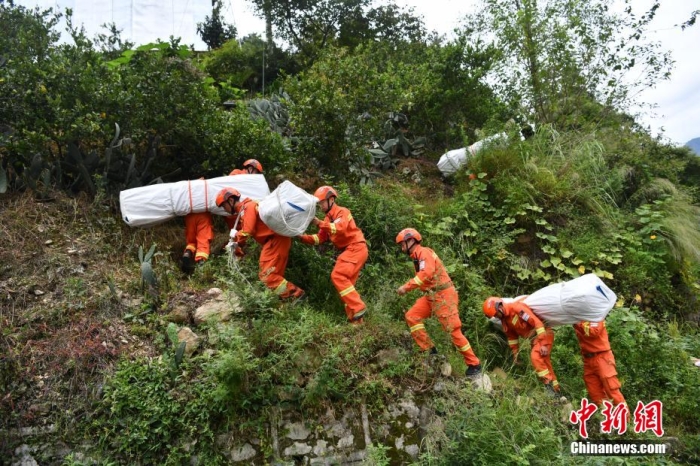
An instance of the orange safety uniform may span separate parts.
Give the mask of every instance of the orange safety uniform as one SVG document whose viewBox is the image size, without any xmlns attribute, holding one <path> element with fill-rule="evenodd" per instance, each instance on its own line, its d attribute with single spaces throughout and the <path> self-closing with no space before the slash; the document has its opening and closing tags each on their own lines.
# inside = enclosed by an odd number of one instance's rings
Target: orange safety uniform
<svg viewBox="0 0 700 466">
<path fill-rule="evenodd" d="M 605 322 L 591 322 L 583 321 L 573 325 L 580 346 L 584 364 L 584 379 L 589 396 L 596 405 L 601 405 L 604 399 L 612 400 L 615 405 L 626 402 L 620 390 L 621 386 L 617 376 L 615 359 L 611 349 Z"/>
<path fill-rule="evenodd" d="M 236 216 L 232 215 L 228 215 L 230 216 L 225 216 L 224 219 L 229 229 L 233 229 L 235 226 L 235 222 Z M 233 169 L 229 174 L 229 176 L 242 175 L 248 174 L 248 172 L 244 169 Z"/>
<path fill-rule="evenodd" d="M 196 262 L 207 260 L 210 254 L 210 242 L 214 237 L 212 215 L 208 212 L 194 213 L 187 214 L 184 218 L 185 227 L 186 245 L 185 251 L 191 251 L 193 257 Z"/>
<path fill-rule="evenodd" d="M 478 366 L 480 362 L 471 347 L 470 343 L 461 331 L 461 322 L 458 311 L 458 294 L 441 260 L 432 249 L 416 244 L 410 255 L 414 262 L 416 275 L 402 286 L 408 291 L 418 288 L 425 293 L 405 314 L 405 319 L 414 340 L 421 349 L 425 351 L 429 350 L 434 346 L 425 329 L 423 321 L 434 313 L 438 318 L 444 330 L 451 335 L 452 341 L 468 366 Z"/>
<path fill-rule="evenodd" d="M 554 390 L 559 392 L 559 385 L 551 363 L 551 351 L 554 339 L 554 333 L 551 328 L 545 327 L 543 323 L 525 303 L 518 301 L 503 304 L 504 315 L 502 319 L 503 328 L 514 356 L 517 356 L 519 348 L 519 337 L 529 339 L 533 337 L 531 353 L 531 361 L 537 375 L 545 384 L 551 383 Z M 540 349 L 544 345 L 549 346 L 548 356 L 541 356 Z"/>
<path fill-rule="evenodd" d="M 349 209 L 334 204 L 326 214 L 325 218 L 319 225 L 319 233 L 311 235 L 300 235 L 300 240 L 305 244 L 318 245 L 330 240 L 336 248 L 342 251 L 337 259 L 331 275 L 331 279 L 345 306 L 345 310 L 348 320 L 352 321 L 357 319 L 364 314 L 366 307 L 355 287 L 360 271 L 368 258 L 368 250 L 363 233 L 356 224 Z"/>
<path fill-rule="evenodd" d="M 292 239 L 278 234 L 268 227 L 260 218 L 258 211 L 258 203 L 249 198 L 236 204 L 235 211 L 241 214 L 239 228 L 234 241 L 242 246 L 250 236 L 262 246 L 259 261 L 259 279 L 282 299 L 302 296 L 304 291 L 284 278 Z"/>
</svg>

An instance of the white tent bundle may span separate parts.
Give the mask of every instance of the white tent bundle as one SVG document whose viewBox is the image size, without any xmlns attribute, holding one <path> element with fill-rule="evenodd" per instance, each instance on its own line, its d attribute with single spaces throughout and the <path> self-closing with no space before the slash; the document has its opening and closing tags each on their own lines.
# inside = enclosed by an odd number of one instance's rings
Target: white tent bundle
<svg viewBox="0 0 700 466">
<path fill-rule="evenodd" d="M 285 181 L 259 203 L 259 214 L 262 221 L 275 232 L 284 236 L 294 237 L 304 233 L 315 215 L 317 199 L 312 195 L 288 181 Z"/>
<path fill-rule="evenodd" d="M 506 133 L 498 133 L 477 142 L 467 147 L 449 151 L 441 156 L 437 164 L 438 167 L 444 176 L 450 176 L 457 172 L 462 166 L 466 164 L 469 158 L 473 156 L 486 147 L 491 144 L 504 141 L 508 138 Z"/>
<path fill-rule="evenodd" d="M 573 324 L 582 321 L 598 322 L 604 320 L 617 301 L 616 294 L 598 277 L 594 274 L 590 273 L 569 281 L 555 284 L 545 287 L 526 297 L 523 302 L 529 306 L 537 316 L 544 320 L 547 324 L 552 326 Z"/>
<path fill-rule="evenodd" d="M 225 187 L 232 187 L 240 191 L 242 199 L 249 198 L 260 200 L 270 194 L 268 185 L 263 175 L 259 174 L 247 174 L 241 175 L 219 177 L 207 180 L 192 180 L 173 183 L 164 183 L 120 191 L 120 206 L 123 220 L 129 225 L 135 227 L 150 227 L 164 222 L 172 218 L 193 213 L 210 212 L 217 215 L 228 215 L 224 210 L 216 206 L 215 199 L 218 192 Z"/>
</svg>

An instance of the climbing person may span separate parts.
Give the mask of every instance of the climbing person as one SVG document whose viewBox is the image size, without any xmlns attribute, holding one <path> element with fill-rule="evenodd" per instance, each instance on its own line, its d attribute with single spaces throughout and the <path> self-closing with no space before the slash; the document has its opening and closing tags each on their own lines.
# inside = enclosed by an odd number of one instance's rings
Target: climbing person
<svg viewBox="0 0 700 466">
<path fill-rule="evenodd" d="M 263 174 L 263 169 L 262 165 L 257 159 L 247 159 L 243 164 L 241 169 L 235 169 L 230 172 L 229 176 L 249 174 Z M 225 216 L 224 219 L 230 230 L 235 228 L 235 216 Z"/>
<path fill-rule="evenodd" d="M 261 164 L 258 160 L 254 159 L 247 159 L 243 164 L 241 169 L 235 169 L 230 172 L 229 176 L 245 174 L 263 174 L 263 168 Z"/>
<path fill-rule="evenodd" d="M 210 253 L 210 242 L 214 239 L 213 226 L 213 219 L 211 213 L 207 212 L 191 213 L 184 216 L 186 246 L 181 261 L 181 267 L 182 271 L 188 274 L 192 273 L 196 266 L 208 260 Z"/>
<path fill-rule="evenodd" d="M 337 258 L 331 274 L 331 280 L 344 304 L 348 321 L 352 324 L 361 324 L 366 310 L 366 306 L 355 288 L 360 272 L 368 257 L 368 250 L 363 233 L 357 225 L 349 209 L 342 207 L 336 203 L 338 195 L 336 190 L 329 186 L 321 186 L 314 193 L 320 207 L 325 214 L 324 221 L 314 217 L 312 222 L 318 229 L 318 233 L 298 236 L 302 243 L 310 245 L 318 245 L 330 240 L 341 253 Z"/>
<path fill-rule="evenodd" d="M 446 332 L 450 334 L 453 343 L 462 356 L 467 366 L 466 375 L 471 378 L 481 374 L 481 364 L 461 330 L 461 323 L 458 312 L 458 294 L 441 260 L 433 250 L 421 245 L 422 237 L 418 231 L 412 228 L 407 228 L 400 231 L 396 238 L 396 243 L 400 245 L 402 251 L 413 259 L 416 275 L 396 290 L 399 295 L 404 295 L 411 290 L 419 289 L 425 293 L 405 314 L 405 319 L 414 340 L 421 349 L 437 355 L 437 350 L 426 331 L 423 321 L 434 313 Z"/>
<path fill-rule="evenodd" d="M 605 321 L 595 322 L 582 321 L 573 325 L 579 343 L 584 365 L 583 378 L 591 401 L 601 407 L 604 399 L 611 400 L 615 405 L 626 404 L 625 399 L 620 390 L 621 385 L 617 377 L 616 364 L 611 348 L 606 327 Z"/>
<path fill-rule="evenodd" d="M 532 339 L 531 361 L 537 375 L 550 393 L 558 393 L 560 388 L 551 363 L 551 351 L 554 339 L 554 333 L 551 328 L 546 327 L 543 323 L 527 305 L 520 301 L 505 303 L 503 299 L 498 297 L 489 297 L 483 304 L 483 312 L 489 318 L 495 317 L 500 320 L 516 363 L 518 362 L 519 338 Z"/>
<path fill-rule="evenodd" d="M 304 291 L 284 278 L 292 239 L 288 237 L 277 234 L 263 222 L 258 213 L 258 202 L 248 198 L 241 202 L 239 192 L 232 188 L 224 188 L 217 194 L 216 205 L 222 208 L 230 215 L 239 216 L 238 230 L 231 230 L 231 239 L 237 246 L 236 251 L 246 243 L 247 239 L 251 237 L 262 246 L 259 261 L 259 278 L 264 284 L 282 299 L 292 299 L 297 300 L 304 297 Z"/>
</svg>

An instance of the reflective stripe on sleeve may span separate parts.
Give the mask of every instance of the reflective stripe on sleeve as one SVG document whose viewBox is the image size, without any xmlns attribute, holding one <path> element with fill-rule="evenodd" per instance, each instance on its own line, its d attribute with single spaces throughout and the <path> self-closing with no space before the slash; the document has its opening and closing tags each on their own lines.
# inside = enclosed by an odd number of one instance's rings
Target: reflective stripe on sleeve
<svg viewBox="0 0 700 466">
<path fill-rule="evenodd" d="M 410 327 L 410 332 L 413 333 L 418 330 L 425 329 L 425 327 L 423 323 L 420 323 Z"/>
</svg>

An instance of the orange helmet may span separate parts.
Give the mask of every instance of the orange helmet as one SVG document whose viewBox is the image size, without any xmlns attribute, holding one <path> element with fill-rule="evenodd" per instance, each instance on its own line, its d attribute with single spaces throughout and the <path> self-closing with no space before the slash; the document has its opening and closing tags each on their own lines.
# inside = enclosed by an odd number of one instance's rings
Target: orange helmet
<svg viewBox="0 0 700 466">
<path fill-rule="evenodd" d="M 245 170 L 248 166 L 251 166 L 255 168 L 258 172 L 263 173 L 263 168 L 260 162 L 255 159 L 248 159 L 242 165 Z"/>
<path fill-rule="evenodd" d="M 412 228 L 405 228 L 399 232 L 396 238 L 396 244 L 401 243 L 408 240 L 412 238 L 419 242 L 422 240 L 422 237 L 418 231 Z"/>
<path fill-rule="evenodd" d="M 496 297 L 490 297 L 484 301 L 483 306 L 483 311 L 486 316 L 490 318 L 494 317 L 496 314 L 497 307 L 499 304 L 503 304 L 502 298 Z"/>
<path fill-rule="evenodd" d="M 241 195 L 239 191 L 234 188 L 227 187 L 219 191 L 216 197 L 216 204 L 218 208 L 231 197 L 234 196 L 237 203 L 240 199 Z"/>
<path fill-rule="evenodd" d="M 321 186 L 315 191 L 314 196 L 319 200 L 317 201 L 322 201 L 330 198 L 331 197 L 338 197 L 336 190 L 330 186 Z"/>
</svg>

